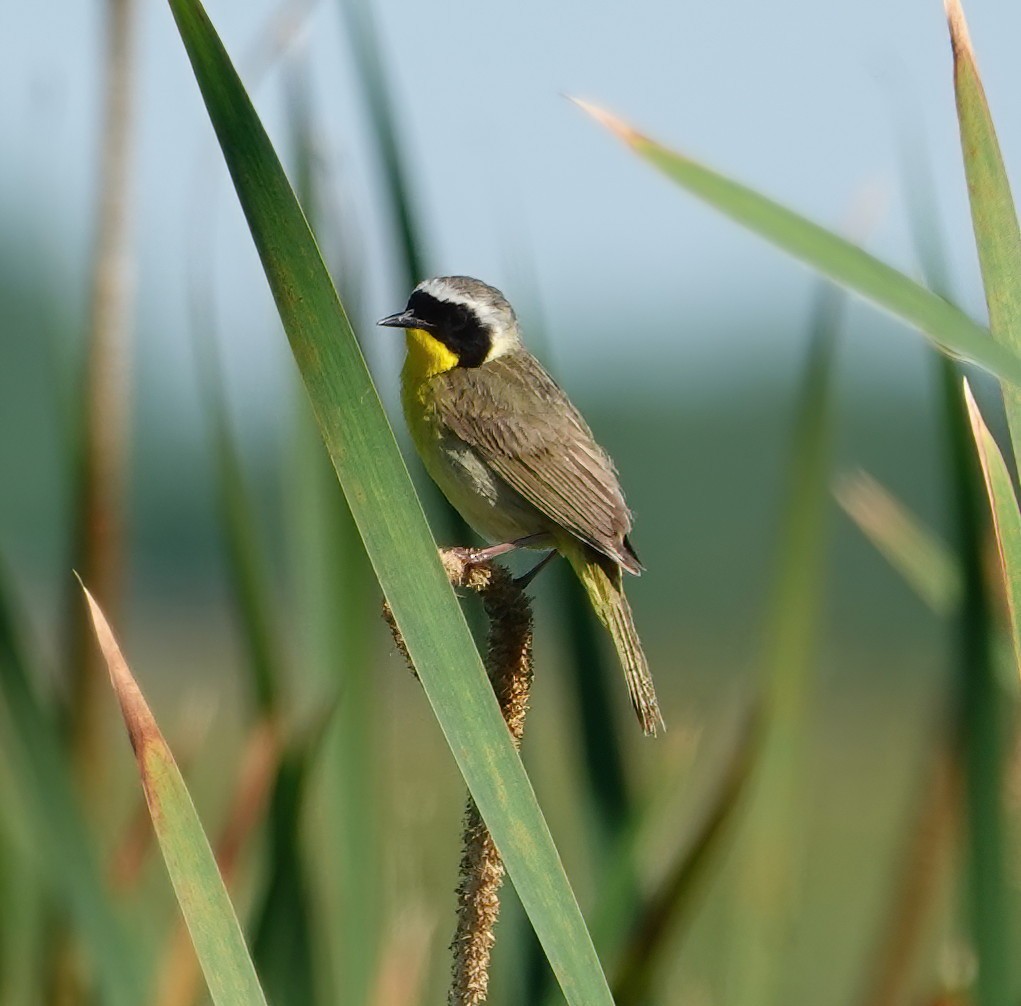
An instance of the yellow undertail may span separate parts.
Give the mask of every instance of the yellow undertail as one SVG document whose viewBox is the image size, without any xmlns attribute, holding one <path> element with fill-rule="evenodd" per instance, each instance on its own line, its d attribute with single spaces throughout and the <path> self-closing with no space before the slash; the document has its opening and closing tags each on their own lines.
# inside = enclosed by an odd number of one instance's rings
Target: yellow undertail
<svg viewBox="0 0 1021 1006">
<path fill-rule="evenodd" d="M 576 539 L 558 536 L 558 551 L 567 558 L 584 586 L 597 615 L 612 637 L 624 672 L 630 698 L 644 732 L 648 735 L 655 735 L 659 727 L 665 728 L 645 654 L 635 628 L 630 607 L 623 590 L 621 567 Z"/>
</svg>

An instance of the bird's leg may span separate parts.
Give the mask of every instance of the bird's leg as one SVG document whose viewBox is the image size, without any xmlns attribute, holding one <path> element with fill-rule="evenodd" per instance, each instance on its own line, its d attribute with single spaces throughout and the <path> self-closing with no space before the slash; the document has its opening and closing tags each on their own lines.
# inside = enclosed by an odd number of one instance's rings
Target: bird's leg
<svg viewBox="0 0 1021 1006">
<path fill-rule="evenodd" d="M 530 570 L 518 578 L 514 581 L 515 585 L 524 590 L 534 579 L 559 553 L 555 548 L 549 552 Z"/>
<path fill-rule="evenodd" d="M 449 550 L 469 566 L 482 564 L 521 547 L 540 547 L 547 543 L 552 544 L 552 536 L 547 533 L 538 533 L 520 538 L 510 542 L 502 543 L 480 549 L 456 547 Z"/>
</svg>

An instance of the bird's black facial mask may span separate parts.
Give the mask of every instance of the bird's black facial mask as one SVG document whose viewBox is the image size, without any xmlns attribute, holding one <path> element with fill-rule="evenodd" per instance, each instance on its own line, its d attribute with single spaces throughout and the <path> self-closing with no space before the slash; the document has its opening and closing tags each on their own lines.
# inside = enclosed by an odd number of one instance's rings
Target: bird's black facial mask
<svg viewBox="0 0 1021 1006">
<path fill-rule="evenodd" d="M 484 363 L 491 346 L 491 337 L 474 312 L 467 306 L 438 299 L 425 291 L 416 290 L 412 294 L 403 313 L 383 319 L 380 323 L 391 327 L 421 328 L 449 348 L 458 357 L 458 366 L 470 368 L 477 367 Z"/>
</svg>

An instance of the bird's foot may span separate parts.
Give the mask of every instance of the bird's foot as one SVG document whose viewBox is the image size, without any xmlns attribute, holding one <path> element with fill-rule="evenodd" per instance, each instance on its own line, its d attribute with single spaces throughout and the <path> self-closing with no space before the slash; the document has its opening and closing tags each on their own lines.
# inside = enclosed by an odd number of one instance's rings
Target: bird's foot
<svg viewBox="0 0 1021 1006">
<path fill-rule="evenodd" d="M 441 556 L 452 580 L 463 586 L 467 586 L 471 577 L 478 577 L 492 560 L 522 547 L 541 547 L 552 544 L 552 537 L 545 533 L 539 533 L 511 541 L 482 548 L 474 548 L 459 546 L 449 547 L 441 549 Z M 525 587 L 551 557 L 547 556 L 540 564 L 520 579 L 519 585 Z"/>
<path fill-rule="evenodd" d="M 456 546 L 444 548 L 443 551 L 448 555 L 465 566 L 474 566 L 482 564 L 488 561 L 490 556 L 485 554 L 487 550 Z"/>
<path fill-rule="evenodd" d="M 507 542 L 497 544 L 483 548 L 455 547 L 444 549 L 444 551 L 467 566 L 477 566 L 485 564 L 496 558 L 522 547 L 540 548 L 548 544 L 552 544 L 552 537 L 546 533 L 538 533 Z"/>
</svg>

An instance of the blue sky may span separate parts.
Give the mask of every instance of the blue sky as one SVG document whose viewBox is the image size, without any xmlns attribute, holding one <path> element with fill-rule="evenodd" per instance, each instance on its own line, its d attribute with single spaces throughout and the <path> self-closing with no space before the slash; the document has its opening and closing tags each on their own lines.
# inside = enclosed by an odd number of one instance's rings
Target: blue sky
<svg viewBox="0 0 1021 1006">
<path fill-rule="evenodd" d="M 413 152 L 415 188 L 437 272 L 468 272 L 527 298 L 534 278 L 558 357 L 585 374 L 616 366 L 696 378 L 720 372 L 739 349 L 751 362 L 771 357 L 776 347 L 761 344 L 759 318 L 795 331 L 804 318 L 811 278 L 801 268 L 659 179 L 562 98 L 566 91 L 603 104 L 654 134 L 825 223 L 838 226 L 867 192 L 875 214 L 868 245 L 894 263 L 914 271 L 901 199 L 894 117 L 897 107 L 911 109 L 926 143 L 964 305 L 982 314 L 953 109 L 949 48 L 941 3 L 926 0 L 662 2 L 521 2 L 499 5 L 381 0 L 373 5 L 408 151 Z M 95 0 L 29 5 L 2 0 L 0 30 L 10 43 L 0 71 L 0 125 L 6 148 L 0 163 L 0 209 L 12 230 L 44 251 L 83 298 L 93 214 L 102 4 Z M 197 225 L 190 205 L 199 173 L 225 175 L 209 152 L 211 133 L 166 4 L 142 2 L 140 8 L 136 203 L 138 309 L 141 370 L 172 386 L 188 374 L 185 267 Z M 365 287 L 368 317 L 395 311 L 407 293 L 394 285 L 356 84 L 338 5 L 320 0 L 292 52 L 307 54 L 322 145 Z M 216 249 L 214 280 L 235 393 L 244 399 L 272 390 L 287 364 L 268 296 L 234 198 L 220 178 L 214 218 L 200 221 Z M 1021 5 L 1003 0 L 971 0 L 966 9 L 1009 166 L 1021 166 L 1021 134 L 1013 99 L 1021 90 Z M 210 1 L 207 8 L 233 55 L 244 53 L 279 3 Z M 287 145 L 279 68 L 254 87 L 255 100 L 279 146 Z M 610 339 L 606 319 L 637 318 L 625 338 Z"/>
</svg>

